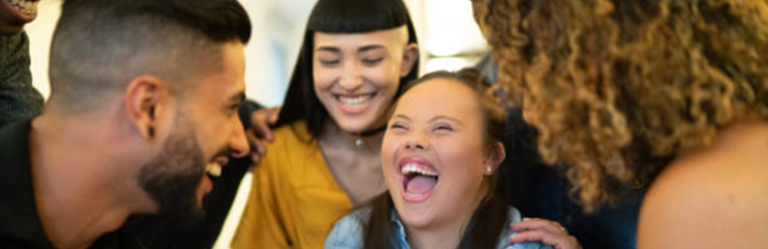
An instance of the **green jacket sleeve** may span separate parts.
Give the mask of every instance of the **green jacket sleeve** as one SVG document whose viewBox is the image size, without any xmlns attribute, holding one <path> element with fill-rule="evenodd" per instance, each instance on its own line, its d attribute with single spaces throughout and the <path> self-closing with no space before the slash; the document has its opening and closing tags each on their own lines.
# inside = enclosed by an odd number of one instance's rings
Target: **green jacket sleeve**
<svg viewBox="0 0 768 249">
<path fill-rule="evenodd" d="M 43 96 L 32 86 L 32 77 L 30 69 L 29 40 L 25 32 L 20 34 L 11 36 L 0 36 L 0 128 L 13 122 L 30 119 L 38 115 L 42 112 L 43 104 Z"/>
</svg>

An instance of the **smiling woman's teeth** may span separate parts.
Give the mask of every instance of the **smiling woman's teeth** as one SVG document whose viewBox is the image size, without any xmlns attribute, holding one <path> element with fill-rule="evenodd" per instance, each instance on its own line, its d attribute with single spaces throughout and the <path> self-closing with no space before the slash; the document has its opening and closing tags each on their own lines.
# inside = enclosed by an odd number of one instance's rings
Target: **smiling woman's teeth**
<svg viewBox="0 0 768 249">
<path fill-rule="evenodd" d="M 337 98 L 342 104 L 349 105 L 359 105 L 363 104 L 369 100 L 373 98 L 374 94 L 368 94 L 366 95 L 360 95 L 352 97 L 342 96 L 338 96 Z"/>
<path fill-rule="evenodd" d="M 210 175 L 215 177 L 219 177 L 221 174 L 221 172 L 222 170 L 220 165 L 216 163 L 209 163 L 206 167 L 206 172 Z"/>
<path fill-rule="evenodd" d="M 401 171 L 403 175 L 409 175 L 415 173 L 417 173 L 421 175 L 432 176 L 438 176 L 437 172 L 425 169 L 416 164 L 409 164 L 402 167 Z"/>
<path fill-rule="evenodd" d="M 37 12 L 37 8 L 39 1 L 35 1 L 15 0 L 5 0 L 7 1 L 12 5 L 16 7 L 16 9 L 25 14 L 32 15 L 30 14 L 34 14 Z"/>
</svg>

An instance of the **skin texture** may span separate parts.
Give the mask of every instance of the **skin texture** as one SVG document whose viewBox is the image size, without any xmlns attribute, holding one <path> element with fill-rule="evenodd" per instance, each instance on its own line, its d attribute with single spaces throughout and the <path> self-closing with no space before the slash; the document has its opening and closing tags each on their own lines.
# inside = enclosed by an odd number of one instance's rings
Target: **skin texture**
<svg viewBox="0 0 768 249">
<path fill-rule="evenodd" d="M 201 163 L 222 162 L 227 155 L 242 157 L 248 152 L 248 145 L 236 111 L 244 97 L 244 64 L 243 45 L 238 42 L 222 44 L 221 71 L 200 76 L 200 82 L 183 94 L 171 94 L 168 83 L 150 75 L 143 75 L 133 78 L 124 90 L 91 112 L 72 115 L 53 103 L 47 104 L 44 114 L 33 121 L 31 137 L 32 169 L 36 201 L 45 232 L 57 248 L 86 248 L 104 233 L 117 230 L 130 214 L 200 210 L 203 195 L 211 190 L 210 182 L 200 169 Z M 148 171 L 152 177 L 143 179 L 165 179 L 173 182 L 161 181 L 163 186 L 170 189 L 178 187 L 183 191 L 170 193 L 164 188 L 146 188 L 141 176 Z M 175 199 L 157 198 L 157 191 L 180 196 Z"/>
<path fill-rule="evenodd" d="M 483 126 L 478 98 L 468 86 L 450 79 L 434 79 L 422 83 L 407 92 L 400 100 L 391 120 L 382 147 L 382 165 L 386 182 L 396 208 L 405 224 L 410 244 L 417 248 L 448 248 L 458 246 L 458 238 L 452 235 L 459 234 L 466 226 L 472 214 L 488 190 L 486 179 L 493 171 L 501 160 L 488 150 L 482 134 Z M 407 203 L 403 197 L 404 193 L 403 178 L 400 167 L 401 161 L 407 158 L 418 158 L 428 161 L 439 173 L 439 180 L 430 197 L 421 203 Z M 491 165 L 491 171 L 487 170 L 487 165 Z"/>
<path fill-rule="evenodd" d="M 768 234 L 768 228 L 764 221 L 768 219 L 768 195 L 764 194 L 768 186 L 764 180 L 768 170 L 765 166 L 765 155 L 768 150 L 768 124 L 757 122 L 732 126 L 723 130 L 710 148 L 685 153 L 658 177 L 644 200 L 640 216 L 638 235 L 638 248 L 767 248 L 768 243 L 765 239 Z"/>
</svg>

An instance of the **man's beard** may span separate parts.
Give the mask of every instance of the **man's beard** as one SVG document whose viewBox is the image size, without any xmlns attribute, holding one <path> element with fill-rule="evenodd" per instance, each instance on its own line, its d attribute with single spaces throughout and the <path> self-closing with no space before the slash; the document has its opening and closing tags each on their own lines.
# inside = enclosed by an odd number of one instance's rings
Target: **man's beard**
<svg viewBox="0 0 768 249">
<path fill-rule="evenodd" d="M 195 138 L 194 128 L 191 122 L 184 122 L 184 117 L 178 117 L 180 122 L 176 122 L 175 127 L 186 127 L 182 129 L 190 132 L 175 132 L 170 135 L 159 155 L 143 166 L 138 176 L 139 185 L 148 193 L 158 206 L 160 215 L 166 218 L 185 223 L 192 224 L 202 221 L 205 212 L 197 199 L 197 192 L 205 172 L 205 164 L 201 149 Z"/>
</svg>

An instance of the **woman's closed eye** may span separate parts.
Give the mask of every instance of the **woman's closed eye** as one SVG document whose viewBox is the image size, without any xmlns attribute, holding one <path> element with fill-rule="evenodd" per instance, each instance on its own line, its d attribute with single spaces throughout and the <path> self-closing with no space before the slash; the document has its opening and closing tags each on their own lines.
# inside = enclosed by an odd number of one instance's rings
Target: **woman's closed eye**
<svg viewBox="0 0 768 249">
<path fill-rule="evenodd" d="M 436 126 L 432 129 L 436 132 L 450 132 L 454 131 L 454 128 L 449 124 L 437 124 L 439 125 L 434 125 Z"/>
<path fill-rule="evenodd" d="M 380 57 L 376 58 L 371 58 L 363 59 L 362 61 L 364 65 L 369 66 L 373 66 L 377 65 L 381 62 L 382 62 L 384 58 L 383 57 Z"/>
<path fill-rule="evenodd" d="M 341 61 L 337 59 L 333 60 L 326 60 L 320 59 L 320 63 L 324 66 L 325 66 L 329 67 L 338 65 L 340 62 Z"/>
<path fill-rule="evenodd" d="M 405 125 L 400 123 L 392 123 L 389 127 L 390 130 L 397 131 L 407 131 L 408 129 L 409 128 Z"/>
</svg>

